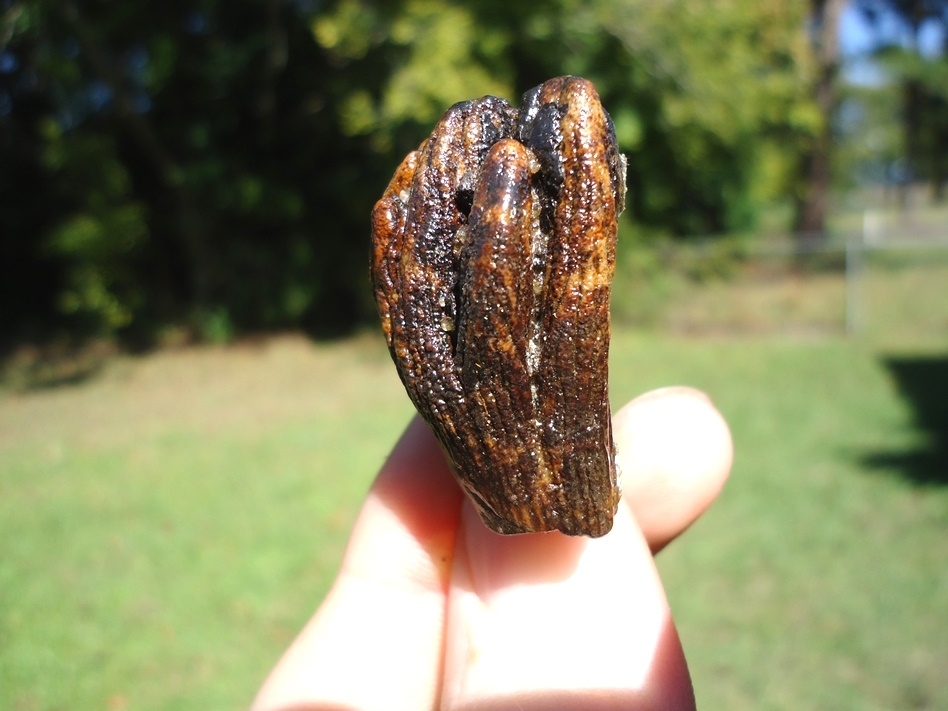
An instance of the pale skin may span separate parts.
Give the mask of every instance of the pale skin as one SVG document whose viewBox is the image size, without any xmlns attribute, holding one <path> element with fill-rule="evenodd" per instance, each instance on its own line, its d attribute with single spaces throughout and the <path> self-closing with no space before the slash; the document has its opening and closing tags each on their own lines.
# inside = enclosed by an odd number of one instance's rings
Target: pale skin
<svg viewBox="0 0 948 711">
<path fill-rule="evenodd" d="M 503 537 L 486 529 L 456 484 L 432 435 L 417 418 L 410 424 L 372 486 L 357 519 L 340 572 L 323 604 L 277 664 L 254 700 L 253 711 L 485 710 L 554 711 L 561 709 L 694 709 L 695 703 L 688 668 L 652 556 L 688 528 L 714 500 L 728 476 L 732 460 L 731 437 L 726 423 L 706 395 L 688 388 L 666 388 L 636 398 L 614 415 L 614 429 L 624 493 L 612 532 L 600 539 L 574 538 L 555 533 Z"/>
</svg>

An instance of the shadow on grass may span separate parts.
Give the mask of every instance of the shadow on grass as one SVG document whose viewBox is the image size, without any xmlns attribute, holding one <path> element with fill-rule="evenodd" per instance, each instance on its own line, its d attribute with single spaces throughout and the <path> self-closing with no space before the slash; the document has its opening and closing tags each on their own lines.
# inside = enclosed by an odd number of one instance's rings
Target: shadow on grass
<svg viewBox="0 0 948 711">
<path fill-rule="evenodd" d="M 912 405 L 916 427 L 926 436 L 927 441 L 914 449 L 895 452 L 873 452 L 865 458 L 866 465 L 872 468 L 897 469 L 909 481 L 917 485 L 948 486 L 948 356 L 935 357 L 905 358 L 889 358 L 884 360 L 884 364 L 896 379 L 901 395 Z"/>
</svg>

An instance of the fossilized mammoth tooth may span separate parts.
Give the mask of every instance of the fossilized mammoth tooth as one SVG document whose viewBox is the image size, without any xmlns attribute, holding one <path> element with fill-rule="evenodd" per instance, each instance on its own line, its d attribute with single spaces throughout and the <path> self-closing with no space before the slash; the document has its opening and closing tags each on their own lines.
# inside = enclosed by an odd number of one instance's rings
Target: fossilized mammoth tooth
<svg viewBox="0 0 948 711">
<path fill-rule="evenodd" d="M 373 212 L 373 285 L 384 331 L 396 368 L 411 400 L 439 440 L 460 483 L 489 529 L 506 534 L 558 530 L 571 535 L 601 536 L 610 531 L 619 496 L 608 394 L 609 307 L 618 217 L 624 206 L 625 161 L 618 151 L 613 126 L 591 82 L 575 77 L 557 77 L 525 93 L 520 110 L 497 97 L 487 97 L 451 106 L 422 145 L 405 158 Z"/>
</svg>

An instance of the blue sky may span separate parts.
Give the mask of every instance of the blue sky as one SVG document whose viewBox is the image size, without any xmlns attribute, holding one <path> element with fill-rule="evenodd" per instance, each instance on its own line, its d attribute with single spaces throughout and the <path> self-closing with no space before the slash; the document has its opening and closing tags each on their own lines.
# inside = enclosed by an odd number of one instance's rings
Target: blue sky
<svg viewBox="0 0 948 711">
<path fill-rule="evenodd" d="M 853 3 L 847 3 L 840 19 L 840 49 L 846 61 L 844 73 L 847 80 L 854 83 L 868 85 L 877 84 L 884 81 L 884 75 L 867 55 L 881 40 L 906 44 L 909 40 L 908 29 L 901 24 L 895 16 L 889 13 L 880 14 L 876 25 L 871 25 Z M 944 48 L 943 28 L 938 23 L 930 22 L 922 27 L 919 39 L 920 50 L 923 55 L 931 56 L 939 54 Z"/>
<path fill-rule="evenodd" d="M 890 13 L 881 14 L 875 27 L 869 24 L 862 13 L 851 3 L 847 3 L 843 11 L 840 22 L 840 39 L 842 52 L 846 57 L 862 54 L 872 49 L 879 37 L 893 41 L 908 42 L 908 30 Z M 923 26 L 919 39 L 921 53 L 930 56 L 941 52 L 943 45 L 943 29 L 937 22 L 928 22 Z"/>
</svg>

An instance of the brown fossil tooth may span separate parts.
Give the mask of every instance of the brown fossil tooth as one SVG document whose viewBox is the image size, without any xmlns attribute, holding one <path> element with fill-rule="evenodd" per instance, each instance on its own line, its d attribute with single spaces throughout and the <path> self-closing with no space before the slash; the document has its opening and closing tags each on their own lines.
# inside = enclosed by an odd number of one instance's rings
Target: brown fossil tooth
<svg viewBox="0 0 948 711">
<path fill-rule="evenodd" d="M 612 125 L 591 83 L 575 77 L 559 77 L 526 93 L 521 111 L 492 96 L 452 106 L 419 149 L 405 159 L 373 212 L 373 282 L 384 331 L 399 374 L 413 403 L 439 439 L 457 477 L 488 527 L 502 534 L 557 530 L 574 535 L 602 536 L 610 530 L 619 498 L 608 398 L 609 295 L 614 268 L 617 219 L 624 203 L 624 159 L 619 155 Z"/>
</svg>

